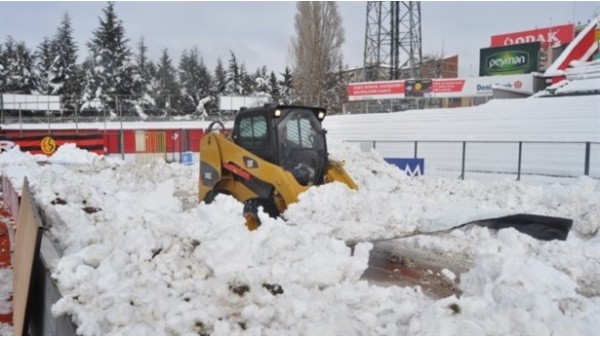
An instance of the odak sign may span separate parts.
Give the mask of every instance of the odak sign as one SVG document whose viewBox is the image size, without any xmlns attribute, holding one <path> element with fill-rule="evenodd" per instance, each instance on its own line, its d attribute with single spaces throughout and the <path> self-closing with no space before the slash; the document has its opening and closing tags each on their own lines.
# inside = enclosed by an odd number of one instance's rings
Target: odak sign
<svg viewBox="0 0 600 338">
<path fill-rule="evenodd" d="M 539 41 L 542 48 L 546 48 L 549 46 L 556 47 L 570 43 L 574 38 L 574 24 L 569 24 L 565 25 L 561 25 L 543 28 L 498 35 L 491 36 L 491 47 L 505 46 Z"/>
<path fill-rule="evenodd" d="M 480 49 L 480 76 L 504 75 L 517 74 L 525 74 L 537 71 L 539 70 L 539 58 L 540 42 L 522 44 L 509 46 Z"/>
</svg>

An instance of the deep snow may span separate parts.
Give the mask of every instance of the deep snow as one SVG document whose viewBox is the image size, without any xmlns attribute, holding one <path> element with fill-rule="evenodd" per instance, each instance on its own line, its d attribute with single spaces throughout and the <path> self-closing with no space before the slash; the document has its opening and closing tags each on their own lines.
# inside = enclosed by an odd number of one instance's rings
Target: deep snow
<svg viewBox="0 0 600 338">
<path fill-rule="evenodd" d="M 310 189 L 277 221 L 263 216 L 264 223 L 258 231 L 248 232 L 244 227 L 241 204 L 228 196 L 219 196 L 212 205 L 196 204 L 198 167 L 155 162 L 142 167 L 105 157 L 98 157 L 69 146 L 61 147 L 47 165 L 39 166 L 34 157 L 14 150 L 0 156 L 2 173 L 18 183 L 27 175 L 36 199 L 52 228 L 48 231 L 64 255 L 55 267 L 55 277 L 64 296 L 53 308 L 54 314 L 72 313 L 80 334 L 93 335 L 205 334 L 224 335 L 457 335 L 599 335 L 597 320 L 600 315 L 600 257 L 598 229 L 600 225 L 600 181 L 584 177 L 569 185 L 529 185 L 509 180 L 491 183 L 430 178 L 409 179 L 396 168 L 386 164 L 376 152 L 364 153 L 347 144 L 330 144 L 331 156 L 342 160 L 360 188 L 355 192 L 338 183 Z M 449 227 L 480 216 L 517 212 L 537 213 L 574 218 L 574 226 L 567 241 L 541 242 L 508 228 L 495 233 L 479 226 L 439 236 L 417 236 L 399 241 L 398 245 L 426 252 L 437 259 L 467 263 L 468 271 L 462 274 L 458 283 L 464 295 L 434 301 L 417 288 L 371 285 L 359 278 L 365 269 L 371 244 L 365 241 Z M 352 255 L 344 240 L 362 241 Z M 86 214 L 84 207 L 94 207 L 99 211 Z"/>
</svg>

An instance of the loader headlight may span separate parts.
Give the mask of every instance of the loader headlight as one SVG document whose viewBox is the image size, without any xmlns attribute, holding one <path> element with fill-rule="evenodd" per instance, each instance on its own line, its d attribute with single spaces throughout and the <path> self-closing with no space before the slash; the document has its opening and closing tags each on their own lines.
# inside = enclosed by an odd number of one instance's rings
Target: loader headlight
<svg viewBox="0 0 600 338">
<path fill-rule="evenodd" d="M 280 109 L 276 109 L 274 112 L 274 117 L 278 118 L 282 116 L 282 111 Z"/>
<path fill-rule="evenodd" d="M 323 120 L 325 116 L 326 115 L 324 111 L 319 111 L 317 115 L 317 117 L 319 120 Z"/>
</svg>

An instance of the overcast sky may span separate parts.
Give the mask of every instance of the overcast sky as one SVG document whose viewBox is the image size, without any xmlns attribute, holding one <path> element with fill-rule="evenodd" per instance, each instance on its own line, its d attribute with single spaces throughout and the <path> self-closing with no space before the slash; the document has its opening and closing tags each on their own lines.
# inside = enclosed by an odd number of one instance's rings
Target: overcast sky
<svg viewBox="0 0 600 338">
<path fill-rule="evenodd" d="M 174 64 L 178 64 L 182 50 L 197 47 L 209 69 L 213 70 L 219 56 L 226 65 L 232 50 L 251 72 L 264 65 L 270 70 L 281 73 L 285 66 L 290 64 L 288 54 L 291 38 L 295 36 L 294 25 L 296 2 L 192 2 L 127 1 L 115 3 L 117 16 L 124 22 L 125 32 L 133 51 L 141 36 L 145 37 L 151 59 L 157 61 L 162 49 L 167 48 Z M 500 34 L 570 23 L 585 22 L 600 14 L 600 2 L 550 2 L 546 1 L 530 2 L 425 2 L 421 3 L 423 54 L 459 55 L 459 76 L 478 75 L 479 49 L 490 45 L 490 36 Z M 0 42 L 4 43 L 8 35 L 19 41 L 24 41 L 30 49 L 35 49 L 44 37 L 54 35 L 65 12 L 70 15 L 75 38 L 78 44 L 80 61 L 88 52 L 85 43 L 91 39 L 93 31 L 97 28 L 107 2 L 45 2 L 8 2 L 0 0 Z M 352 68 L 362 66 L 364 54 L 366 15 L 366 2 L 362 1 L 337 2 L 345 31 L 344 64 Z"/>
</svg>

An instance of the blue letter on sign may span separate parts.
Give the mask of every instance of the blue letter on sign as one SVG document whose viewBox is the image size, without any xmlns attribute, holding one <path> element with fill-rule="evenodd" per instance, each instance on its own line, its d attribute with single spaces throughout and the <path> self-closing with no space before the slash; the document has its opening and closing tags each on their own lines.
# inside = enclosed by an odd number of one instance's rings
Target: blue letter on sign
<svg viewBox="0 0 600 338">
<path fill-rule="evenodd" d="M 385 161 L 391 164 L 397 166 L 401 170 L 405 172 L 408 176 L 412 177 L 424 175 L 424 158 L 411 158 L 407 159 L 403 158 L 385 158 Z"/>
</svg>

